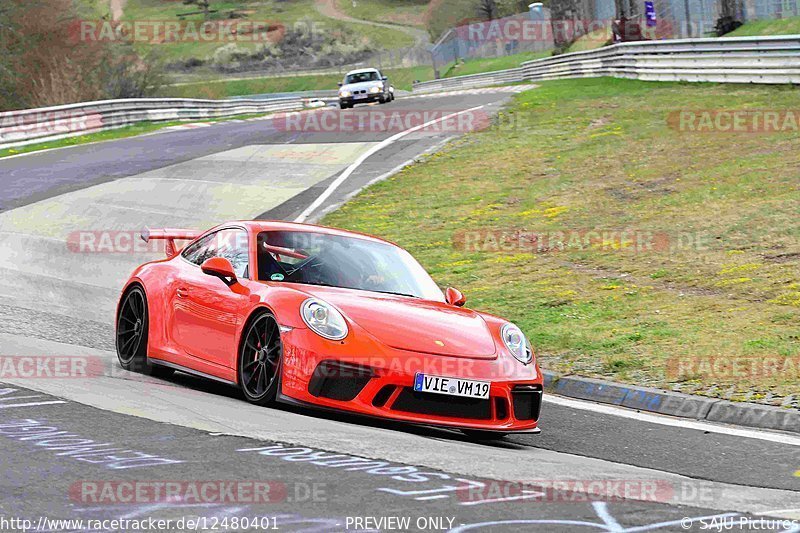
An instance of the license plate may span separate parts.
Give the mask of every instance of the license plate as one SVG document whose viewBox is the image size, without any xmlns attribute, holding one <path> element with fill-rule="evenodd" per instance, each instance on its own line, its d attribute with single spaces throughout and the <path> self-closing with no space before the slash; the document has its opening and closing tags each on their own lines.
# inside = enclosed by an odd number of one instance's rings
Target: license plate
<svg viewBox="0 0 800 533">
<path fill-rule="evenodd" d="M 362 99 L 367 98 L 368 95 L 366 94 L 357 94 L 356 96 L 355 94 L 355 99 Z"/>
<path fill-rule="evenodd" d="M 456 396 L 484 399 L 489 398 L 490 382 L 471 380 L 456 378 L 436 376 L 417 373 L 415 376 L 414 391 L 425 392 Z"/>
</svg>

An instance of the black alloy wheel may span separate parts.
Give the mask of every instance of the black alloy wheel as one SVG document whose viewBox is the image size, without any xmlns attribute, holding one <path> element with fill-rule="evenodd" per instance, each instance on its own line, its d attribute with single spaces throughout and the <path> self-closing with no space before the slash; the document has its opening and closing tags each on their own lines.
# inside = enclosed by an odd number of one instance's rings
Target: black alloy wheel
<svg viewBox="0 0 800 533">
<path fill-rule="evenodd" d="M 240 351 L 239 360 L 239 382 L 246 400 L 251 403 L 258 405 L 267 405 L 275 399 L 280 379 L 280 365 L 283 351 L 279 325 L 273 314 L 265 311 L 255 317 L 247 328 Z"/>
<path fill-rule="evenodd" d="M 116 346 L 118 358 L 121 366 L 127 370 L 160 377 L 168 377 L 174 373 L 173 369 L 152 364 L 148 361 L 147 356 L 149 317 L 146 297 L 141 287 L 133 286 L 124 296 L 118 311 L 116 330 Z"/>
</svg>

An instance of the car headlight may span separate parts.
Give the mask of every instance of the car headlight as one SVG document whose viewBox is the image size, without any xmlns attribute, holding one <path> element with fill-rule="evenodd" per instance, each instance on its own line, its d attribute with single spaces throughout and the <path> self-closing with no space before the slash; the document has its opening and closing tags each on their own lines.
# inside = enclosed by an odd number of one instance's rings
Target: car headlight
<svg viewBox="0 0 800 533">
<path fill-rule="evenodd" d="M 507 323 L 501 329 L 501 336 L 505 345 L 515 358 L 526 365 L 532 362 L 532 349 L 528 341 L 522 331 L 515 324 Z"/>
<path fill-rule="evenodd" d="M 301 307 L 301 315 L 304 321 L 309 328 L 319 335 L 330 340 L 342 340 L 348 335 L 348 328 L 345 320 L 341 313 L 330 305 L 320 300 L 314 298 L 310 298 L 303 303 Z"/>
<path fill-rule="evenodd" d="M 347 97 L 351 96 L 351 92 L 347 90 L 342 90 L 344 91 L 340 91 L 339 96 L 342 97 Z"/>
<path fill-rule="evenodd" d="M 372 86 L 374 87 L 370 88 L 370 93 L 375 94 L 382 92 L 382 87 L 378 86 Z"/>
</svg>

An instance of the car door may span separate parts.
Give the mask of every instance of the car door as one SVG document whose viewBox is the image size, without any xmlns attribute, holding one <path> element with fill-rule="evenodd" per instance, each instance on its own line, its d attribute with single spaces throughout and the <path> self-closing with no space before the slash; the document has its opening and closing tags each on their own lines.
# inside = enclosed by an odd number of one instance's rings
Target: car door
<svg viewBox="0 0 800 533">
<path fill-rule="evenodd" d="M 248 234 L 243 228 L 227 228 L 208 235 L 187 248 L 182 254 L 179 280 L 174 284 L 172 326 L 173 338 L 185 355 L 221 367 L 234 368 L 236 359 L 236 334 L 241 309 L 249 303 L 245 291 L 238 291 L 228 286 L 219 278 L 203 273 L 200 267 L 208 258 L 223 257 L 230 261 L 241 283 L 247 283 L 249 272 Z"/>
</svg>

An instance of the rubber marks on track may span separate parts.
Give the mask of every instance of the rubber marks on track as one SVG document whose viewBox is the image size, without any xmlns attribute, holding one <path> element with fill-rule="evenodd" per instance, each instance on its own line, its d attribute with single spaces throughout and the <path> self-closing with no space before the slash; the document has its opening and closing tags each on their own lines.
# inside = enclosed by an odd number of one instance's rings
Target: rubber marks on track
<svg viewBox="0 0 800 533">
<path fill-rule="evenodd" d="M 181 124 L 164 128 L 156 131 L 157 133 L 186 130 L 191 130 L 213 126 L 219 124 L 227 124 L 251 122 L 268 120 L 274 118 L 274 115 L 269 115 L 267 116 L 257 117 L 245 119 L 235 119 L 216 122 L 191 123 Z"/>
<path fill-rule="evenodd" d="M 207 127 L 217 123 L 186 123 L 188 124 L 183 124 L 172 126 L 158 130 L 161 132 L 197 129 Z"/>
</svg>

